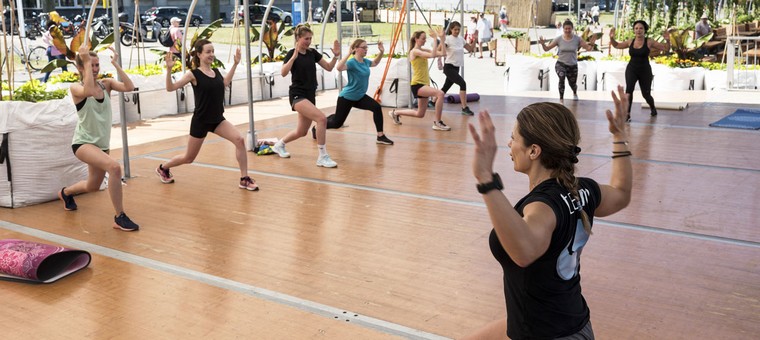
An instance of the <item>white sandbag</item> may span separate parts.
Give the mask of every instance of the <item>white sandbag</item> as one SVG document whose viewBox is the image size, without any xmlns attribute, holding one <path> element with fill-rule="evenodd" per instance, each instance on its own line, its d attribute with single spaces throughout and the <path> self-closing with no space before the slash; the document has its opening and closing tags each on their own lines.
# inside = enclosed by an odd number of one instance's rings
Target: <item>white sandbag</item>
<svg viewBox="0 0 760 340">
<path fill-rule="evenodd" d="M 57 192 L 63 187 L 85 179 L 87 175 L 87 166 L 75 157 L 71 148 L 73 133 L 78 120 L 76 110 L 71 97 L 36 103 L 13 101 L 0 102 L 0 143 L 3 135 L 7 134 L 8 158 L 0 166 L 0 207 L 21 207 L 57 199 Z M 7 177 L 9 167 L 12 178 Z"/>
<path fill-rule="evenodd" d="M 337 79 L 339 72 L 335 69 L 329 72 L 325 70 L 320 67 L 317 67 L 316 75 L 317 83 L 318 83 L 317 90 L 327 90 L 336 89 L 338 86 Z"/>
<path fill-rule="evenodd" d="M 616 89 L 617 85 L 622 85 L 624 89 L 626 85 L 625 78 L 625 70 L 627 66 L 627 62 L 617 61 L 611 61 L 601 60 L 596 62 L 597 70 L 597 90 L 604 91 L 610 91 Z M 636 86 L 636 90 L 639 90 L 639 86 L 637 82 Z"/>
<path fill-rule="evenodd" d="M 156 89 L 145 91 L 141 91 L 139 95 L 140 105 L 140 119 L 144 120 L 169 115 L 176 115 L 178 112 L 178 107 L 177 92 L 168 92 L 165 88 Z"/>
<path fill-rule="evenodd" d="M 652 87 L 652 91 L 671 91 L 694 90 L 702 90 L 704 87 L 704 69 L 700 67 L 684 68 L 674 68 L 664 65 L 652 63 L 652 70 L 654 75 Z"/>
<path fill-rule="evenodd" d="M 711 91 L 714 90 L 725 90 L 727 85 L 727 70 L 706 70 L 704 76 L 704 82 L 705 90 Z"/>
<path fill-rule="evenodd" d="M 579 91 L 592 91 L 596 90 L 597 83 L 596 78 L 596 61 L 578 61 L 578 70 L 577 85 Z M 549 87 L 549 91 L 556 91 L 558 87 L 559 79 L 555 69 L 555 63 L 546 66 L 550 68 Z M 565 88 L 566 92 L 571 90 L 568 80 L 566 80 Z"/>
<path fill-rule="evenodd" d="M 526 57 L 521 55 L 516 55 L 507 57 L 507 69 L 504 74 L 505 93 L 516 91 L 545 91 L 549 89 L 550 66 L 555 62 L 553 59 Z"/>
</svg>

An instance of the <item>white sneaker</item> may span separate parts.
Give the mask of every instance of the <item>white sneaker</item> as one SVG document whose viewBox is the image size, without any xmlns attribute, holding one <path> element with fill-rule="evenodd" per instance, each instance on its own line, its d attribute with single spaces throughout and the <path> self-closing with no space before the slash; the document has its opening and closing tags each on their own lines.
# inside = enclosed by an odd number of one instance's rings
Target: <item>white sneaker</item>
<svg viewBox="0 0 760 340">
<path fill-rule="evenodd" d="M 277 143 L 276 142 L 274 146 L 272 146 L 272 150 L 280 156 L 278 157 L 284 158 L 288 158 L 290 157 L 290 153 L 286 151 L 285 146 L 284 144 Z"/>
<path fill-rule="evenodd" d="M 450 131 L 451 129 L 451 128 L 441 121 L 434 122 L 432 129 L 438 131 Z"/>
<path fill-rule="evenodd" d="M 325 154 L 324 156 L 320 156 L 317 161 L 316 164 L 318 166 L 328 168 L 333 168 L 337 167 L 337 163 L 332 160 L 329 155 Z"/>
<path fill-rule="evenodd" d="M 574 94 L 573 97 L 573 101 L 578 101 L 579 99 L 578 95 L 576 94 Z"/>
</svg>

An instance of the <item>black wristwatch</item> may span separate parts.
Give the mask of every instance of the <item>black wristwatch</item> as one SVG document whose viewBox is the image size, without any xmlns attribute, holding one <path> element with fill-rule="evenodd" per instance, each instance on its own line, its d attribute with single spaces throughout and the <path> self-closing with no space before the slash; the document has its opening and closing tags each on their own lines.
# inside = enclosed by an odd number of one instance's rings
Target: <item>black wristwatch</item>
<svg viewBox="0 0 760 340">
<path fill-rule="evenodd" d="M 476 185 L 477 189 L 480 194 L 485 194 L 495 189 L 501 190 L 505 189 L 498 173 L 493 173 L 492 176 L 492 181 L 487 183 L 479 184 Z"/>
</svg>

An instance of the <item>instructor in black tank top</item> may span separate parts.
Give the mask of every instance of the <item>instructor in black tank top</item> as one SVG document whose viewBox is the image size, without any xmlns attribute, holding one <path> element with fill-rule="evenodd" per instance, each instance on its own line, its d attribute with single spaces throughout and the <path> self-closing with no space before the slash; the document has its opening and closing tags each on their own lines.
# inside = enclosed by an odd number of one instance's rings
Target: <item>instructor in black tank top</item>
<svg viewBox="0 0 760 340">
<path fill-rule="evenodd" d="M 625 72 L 626 82 L 626 91 L 629 103 L 627 121 L 630 121 L 630 107 L 632 103 L 632 97 L 636 82 L 639 82 L 642 94 L 651 109 L 651 116 L 656 116 L 657 112 L 653 98 L 651 95 L 651 86 L 653 78 L 652 70 L 649 61 L 649 56 L 652 49 L 667 52 L 670 48 L 669 32 L 667 30 L 662 34 L 666 42 L 665 44 L 646 38 L 646 34 L 650 26 L 644 20 L 638 20 L 634 22 L 633 27 L 635 38 L 622 42 L 615 41 L 615 28 L 610 29 L 610 46 L 620 49 L 629 48 L 629 54 L 631 58 Z"/>
<path fill-rule="evenodd" d="M 241 52 L 239 47 L 236 51 L 233 65 L 224 77 L 217 68 L 211 68 L 216 59 L 214 53 L 214 47 L 211 42 L 205 39 L 199 39 L 195 43 L 191 52 L 192 58 L 191 72 L 187 72 L 176 82 L 172 79 L 171 71 L 175 61 L 172 53 L 167 53 L 165 57 L 167 70 L 166 77 L 166 90 L 172 92 L 191 82 L 195 97 L 195 107 L 191 123 L 188 144 L 185 154 L 176 156 L 167 162 L 158 166 L 155 171 L 162 183 L 167 184 L 175 182 L 169 168 L 185 164 L 192 163 L 198 154 L 208 133 L 212 132 L 228 140 L 234 144 L 236 149 L 236 157 L 240 170 L 239 188 L 257 192 L 259 188 L 255 181 L 247 174 L 247 154 L 244 137 L 223 115 L 224 109 L 223 103 L 225 87 L 231 83 L 235 70 L 241 59 Z"/>
</svg>

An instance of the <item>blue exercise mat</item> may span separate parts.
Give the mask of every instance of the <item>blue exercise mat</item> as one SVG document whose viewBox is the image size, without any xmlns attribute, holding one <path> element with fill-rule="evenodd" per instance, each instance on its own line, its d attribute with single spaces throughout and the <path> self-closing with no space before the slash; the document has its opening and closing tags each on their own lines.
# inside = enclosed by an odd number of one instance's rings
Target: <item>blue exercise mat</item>
<svg viewBox="0 0 760 340">
<path fill-rule="evenodd" d="M 741 129 L 745 129 L 756 130 L 760 129 L 760 110 L 754 109 L 737 109 L 735 112 L 713 123 L 708 125 L 712 127 L 719 127 Z"/>
</svg>

